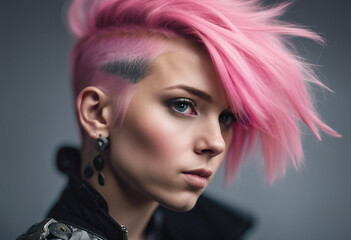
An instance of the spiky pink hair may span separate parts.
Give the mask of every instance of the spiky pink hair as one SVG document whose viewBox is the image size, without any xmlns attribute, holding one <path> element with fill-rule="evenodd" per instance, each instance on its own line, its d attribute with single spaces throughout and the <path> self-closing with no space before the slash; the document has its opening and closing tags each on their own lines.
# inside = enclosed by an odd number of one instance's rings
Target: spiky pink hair
<svg viewBox="0 0 351 240">
<path fill-rule="evenodd" d="M 320 120 L 311 101 L 308 82 L 326 88 L 317 78 L 310 66 L 294 53 L 289 37 L 303 37 L 322 43 L 321 37 L 307 29 L 278 20 L 289 4 L 282 4 L 271 8 L 263 6 L 256 0 L 103 0 L 75 0 L 71 5 L 69 11 L 69 27 L 78 40 L 72 52 L 73 83 L 76 95 L 86 86 L 95 81 L 105 90 L 118 89 L 114 94 L 121 97 L 118 109 L 122 116 L 129 102 L 124 95 L 118 95 L 130 86 L 126 81 L 112 81 L 105 86 L 106 76 L 102 78 L 100 65 L 102 61 L 140 56 L 149 60 L 156 54 L 154 41 L 159 38 L 173 38 L 180 37 L 202 44 L 209 53 L 227 94 L 229 100 L 239 120 L 233 128 L 233 139 L 227 155 L 225 167 L 226 180 L 232 179 L 246 153 L 254 147 L 258 138 L 262 146 L 266 176 L 271 182 L 277 174 L 285 174 L 287 159 L 298 169 L 303 158 L 299 126 L 300 119 L 309 127 L 320 141 L 319 129 L 333 136 L 340 136 Z"/>
</svg>

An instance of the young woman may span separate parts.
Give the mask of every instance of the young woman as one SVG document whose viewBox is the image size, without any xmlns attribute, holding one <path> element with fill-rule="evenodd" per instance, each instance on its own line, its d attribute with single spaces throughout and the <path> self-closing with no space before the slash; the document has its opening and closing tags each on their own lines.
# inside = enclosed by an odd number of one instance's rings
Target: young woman
<svg viewBox="0 0 351 240">
<path fill-rule="evenodd" d="M 321 38 L 309 30 L 279 21 L 279 17 L 287 5 L 280 5 L 273 8 L 265 8 L 256 1 L 162 0 L 76 0 L 69 6 L 68 21 L 71 30 L 77 40 L 71 52 L 72 82 L 76 104 L 76 111 L 81 133 L 82 145 L 80 150 L 65 148 L 59 152 L 58 163 L 61 170 L 67 172 L 70 177 L 70 183 L 46 220 L 34 226 L 18 239 L 128 239 L 216 239 L 238 239 L 249 226 L 250 222 L 206 198 L 198 199 L 215 174 L 224 158 L 226 180 L 231 181 L 247 151 L 260 145 L 264 155 L 266 176 L 269 181 L 273 181 L 276 175 L 283 175 L 289 161 L 297 168 L 301 165 L 302 150 L 298 123 L 301 119 L 320 139 L 319 129 L 335 136 L 339 136 L 318 118 L 311 101 L 307 83 L 311 82 L 322 86 L 307 63 L 303 62 L 295 53 L 287 37 L 305 37 L 322 43 Z M 195 208 L 192 215 L 176 215 L 158 205 L 172 210 L 185 212 Z"/>
</svg>

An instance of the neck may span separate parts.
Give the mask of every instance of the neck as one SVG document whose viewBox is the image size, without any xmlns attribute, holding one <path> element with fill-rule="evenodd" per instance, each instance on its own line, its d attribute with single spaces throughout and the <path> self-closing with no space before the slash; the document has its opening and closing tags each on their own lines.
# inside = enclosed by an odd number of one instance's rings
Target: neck
<svg viewBox="0 0 351 240">
<path fill-rule="evenodd" d="M 133 189 L 132 185 L 124 181 L 113 171 L 109 162 L 105 159 L 105 165 L 103 171 L 102 171 L 105 176 L 106 181 L 104 186 L 99 186 L 97 179 L 97 171 L 95 171 L 94 176 L 86 180 L 90 184 L 103 196 L 107 203 L 109 208 L 109 213 L 112 218 L 121 225 L 123 225 L 128 228 L 128 235 L 130 240 L 145 239 L 144 233 L 148 222 L 157 206 L 157 203 L 145 195 L 137 189 Z M 86 151 L 82 151 L 82 170 L 87 162 L 91 161 L 97 153 L 89 153 Z"/>
</svg>

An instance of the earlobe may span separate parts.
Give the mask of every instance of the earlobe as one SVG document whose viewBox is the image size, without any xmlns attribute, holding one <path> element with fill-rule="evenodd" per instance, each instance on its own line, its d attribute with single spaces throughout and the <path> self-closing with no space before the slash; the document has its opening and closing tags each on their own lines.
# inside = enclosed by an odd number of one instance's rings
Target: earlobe
<svg viewBox="0 0 351 240">
<path fill-rule="evenodd" d="M 112 109 L 112 102 L 109 96 L 98 88 L 96 87 L 90 86 L 83 89 L 77 98 L 76 103 L 76 107 L 79 121 L 83 129 L 94 139 L 98 138 L 99 134 L 108 138 L 109 134 L 108 128 L 111 123 Z"/>
</svg>

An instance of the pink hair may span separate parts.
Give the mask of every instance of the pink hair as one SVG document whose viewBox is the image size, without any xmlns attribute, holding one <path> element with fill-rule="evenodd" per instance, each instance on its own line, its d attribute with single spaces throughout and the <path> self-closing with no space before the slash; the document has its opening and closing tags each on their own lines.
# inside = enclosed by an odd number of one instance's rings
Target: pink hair
<svg viewBox="0 0 351 240">
<path fill-rule="evenodd" d="M 319 129 L 333 136 L 341 136 L 320 120 L 315 110 L 310 96 L 308 83 L 313 83 L 327 89 L 317 78 L 310 65 L 294 53 L 294 48 L 288 37 L 303 37 L 322 43 L 321 37 L 305 28 L 283 22 L 278 19 L 289 4 L 281 4 L 272 8 L 265 7 L 255 0 L 146 0 L 76 0 L 71 5 L 69 11 L 69 27 L 78 40 L 72 52 L 73 83 L 76 95 L 94 79 L 102 85 L 102 77 L 96 77 L 99 62 L 94 57 L 109 54 L 129 57 L 129 52 L 139 52 L 149 60 L 154 51 L 144 50 L 150 47 L 155 51 L 155 39 L 178 36 L 202 44 L 209 53 L 227 94 L 229 101 L 239 120 L 233 127 L 233 139 L 227 155 L 225 170 L 226 180 L 233 179 L 242 160 L 250 149 L 254 148 L 257 139 L 261 142 L 264 157 L 265 175 L 272 182 L 277 174 L 284 175 L 288 159 L 297 169 L 301 164 L 303 157 L 299 124 L 300 119 L 309 127 L 319 140 L 321 140 Z M 124 101 L 122 96 L 121 112 L 122 117 L 129 101 Z M 123 44 L 117 43 L 125 40 L 127 36 L 135 36 L 134 41 L 128 41 Z M 113 89 L 124 89 L 121 80 Z M 87 82 L 82 81 L 91 79 Z"/>
</svg>

